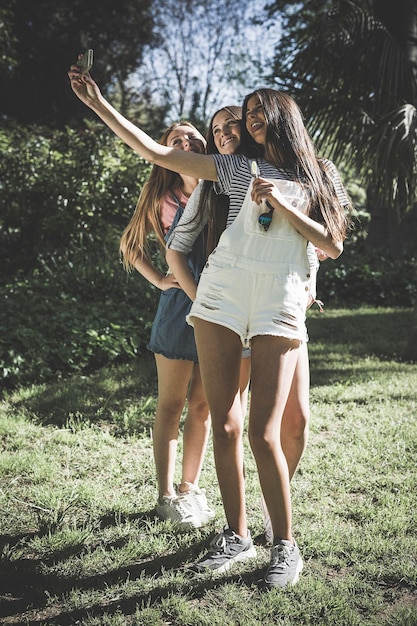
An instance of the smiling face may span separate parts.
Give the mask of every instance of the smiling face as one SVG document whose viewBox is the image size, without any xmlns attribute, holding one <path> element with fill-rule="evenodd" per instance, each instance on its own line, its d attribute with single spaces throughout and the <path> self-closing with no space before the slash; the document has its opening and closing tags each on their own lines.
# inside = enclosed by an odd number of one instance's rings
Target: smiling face
<svg viewBox="0 0 417 626">
<path fill-rule="evenodd" d="M 211 129 L 215 146 L 220 154 L 231 154 L 235 153 L 240 144 L 241 134 L 241 128 L 240 121 L 232 116 L 227 110 L 223 110 L 216 114 L 213 120 Z"/>
<path fill-rule="evenodd" d="M 266 145 L 267 126 L 263 108 L 257 95 L 254 95 L 248 100 L 247 105 L 245 125 L 248 132 L 257 144 Z"/>
<path fill-rule="evenodd" d="M 167 137 L 167 146 L 186 151 L 196 152 L 201 154 L 205 153 L 205 149 L 206 143 L 203 137 L 194 127 L 186 125 L 179 125 L 174 128 Z"/>
</svg>

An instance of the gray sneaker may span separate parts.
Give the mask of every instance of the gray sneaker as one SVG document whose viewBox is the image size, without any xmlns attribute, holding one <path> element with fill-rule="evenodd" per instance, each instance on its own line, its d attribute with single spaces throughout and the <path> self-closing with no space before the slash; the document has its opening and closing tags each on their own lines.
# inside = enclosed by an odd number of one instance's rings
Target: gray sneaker
<svg viewBox="0 0 417 626">
<path fill-rule="evenodd" d="M 284 540 L 280 540 L 272 547 L 271 554 L 270 563 L 264 579 L 266 586 L 270 589 L 277 587 L 284 587 L 287 585 L 295 585 L 299 579 L 299 575 L 303 568 L 303 562 L 297 544 L 293 545 L 290 541 Z"/>
<path fill-rule="evenodd" d="M 223 531 L 215 536 L 211 542 L 207 554 L 194 564 L 192 568 L 193 572 L 202 573 L 211 570 L 217 573 L 223 573 L 230 569 L 234 562 L 241 562 L 256 556 L 256 550 L 253 544 L 251 536 L 249 532 L 247 538 L 243 538 L 238 535 L 228 527 L 224 527 Z"/>
<path fill-rule="evenodd" d="M 196 528 L 200 528 L 202 524 L 200 518 L 196 516 L 194 509 L 192 508 L 187 500 L 181 496 L 176 495 L 171 497 L 167 496 L 164 496 L 158 500 L 156 507 L 156 512 L 159 518 L 165 520 L 171 520 L 178 530 L 185 531 Z"/>
</svg>

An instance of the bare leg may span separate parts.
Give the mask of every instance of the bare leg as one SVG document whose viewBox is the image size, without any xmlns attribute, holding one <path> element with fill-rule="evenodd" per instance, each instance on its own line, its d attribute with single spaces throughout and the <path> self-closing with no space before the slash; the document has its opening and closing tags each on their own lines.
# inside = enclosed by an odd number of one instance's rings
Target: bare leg
<svg viewBox="0 0 417 626">
<path fill-rule="evenodd" d="M 213 431 L 213 444 L 217 475 L 227 521 L 230 528 L 242 537 L 246 538 L 248 533 L 247 527 L 245 493 L 243 470 L 243 444 L 242 440 L 243 428 L 242 410 L 240 401 L 239 378 L 242 348 L 240 339 L 236 333 L 224 327 L 194 317 L 194 328 L 202 378 L 210 409 Z"/>
<path fill-rule="evenodd" d="M 210 428 L 210 418 L 208 406 L 204 393 L 199 367 L 196 363 L 193 368 L 188 394 L 188 407 L 187 414 L 184 425 L 183 438 L 183 453 L 182 476 L 181 484 L 179 486 L 179 491 L 184 492 L 188 490 L 186 483 L 191 483 L 198 486 L 198 483 L 204 459 Z"/>
<path fill-rule="evenodd" d="M 298 355 L 299 342 L 280 337 L 259 336 L 252 338 L 252 353 L 251 402 L 249 424 L 249 434 L 251 446 L 256 460 L 261 487 L 270 516 L 274 536 L 291 541 L 292 537 L 291 523 L 292 518 L 289 473 L 287 461 L 281 445 L 281 423 L 292 382 Z"/>
<path fill-rule="evenodd" d="M 243 419 L 245 417 L 247 412 L 249 389 L 250 376 L 251 368 L 251 358 L 249 357 L 241 359 L 240 376 L 239 384 Z"/>
<path fill-rule="evenodd" d="M 291 480 L 297 468 L 306 447 L 308 439 L 308 429 L 310 413 L 309 400 L 310 374 L 309 376 L 309 363 L 307 343 L 302 343 L 299 349 L 296 367 L 287 403 L 284 412 L 281 429 L 281 444 L 287 461 L 290 479 Z"/>
<path fill-rule="evenodd" d="M 159 496 L 175 496 L 174 481 L 175 465 L 180 418 L 184 407 L 193 365 L 191 361 L 169 359 L 159 354 L 155 354 L 158 378 L 158 400 L 153 431 L 153 443 L 154 455 L 159 491 Z"/>
</svg>

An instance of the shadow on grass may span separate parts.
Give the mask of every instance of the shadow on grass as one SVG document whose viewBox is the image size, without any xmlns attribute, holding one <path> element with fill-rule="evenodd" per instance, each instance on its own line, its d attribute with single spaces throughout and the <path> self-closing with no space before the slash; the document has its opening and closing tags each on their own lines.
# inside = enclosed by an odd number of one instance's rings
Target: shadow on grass
<svg viewBox="0 0 417 626">
<path fill-rule="evenodd" d="M 307 323 L 310 340 L 310 347 L 313 351 L 315 347 L 319 343 L 319 350 L 331 350 L 335 347 L 342 347 L 346 355 L 376 356 L 381 359 L 389 359 L 401 361 L 412 326 L 413 313 L 411 309 L 373 309 L 369 311 L 365 309 L 358 309 L 356 314 L 351 310 L 345 314 L 341 311 L 331 310 L 322 314 L 316 313 L 308 316 Z"/>
<path fill-rule="evenodd" d="M 145 569 L 138 568 L 136 572 L 132 567 L 123 572 L 129 575 L 129 581 L 147 574 L 153 576 L 156 584 L 152 590 L 143 593 L 139 593 L 129 598 L 105 601 L 101 603 L 94 603 L 85 608 L 69 610 L 60 610 L 59 605 L 55 604 L 55 609 L 49 610 L 43 607 L 39 607 L 35 616 L 33 607 L 29 613 L 35 617 L 24 616 L 25 622 L 33 626 L 42 626 L 47 622 L 48 626 L 54 624 L 58 626 L 64 626 L 81 623 L 84 618 L 96 618 L 122 612 L 124 616 L 134 615 L 137 610 L 158 603 L 167 598 L 182 591 L 186 592 L 187 598 L 191 600 L 198 600 L 203 598 L 207 592 L 231 583 L 238 583 L 248 586 L 257 585 L 262 589 L 262 578 L 265 568 L 260 568 L 239 574 L 224 575 L 220 578 L 194 577 L 190 577 L 186 589 L 179 589 L 178 583 L 174 582 L 160 587 L 157 583 L 157 573 L 161 568 L 168 569 L 163 559 L 155 559 L 153 567 Z M 3 625 L 22 622 L 9 622 L 2 620 Z"/>
<path fill-rule="evenodd" d="M 34 387 L 24 400 L 16 400 L 13 404 L 16 409 L 24 408 L 38 424 L 51 424 L 63 427 L 76 423 L 114 423 L 114 415 L 119 416 L 128 411 L 137 412 L 130 426 L 132 431 L 140 432 L 151 428 L 153 420 L 153 410 L 147 411 L 141 408 L 150 398 L 156 398 L 157 392 L 156 370 L 153 354 L 146 352 L 131 363 L 104 369 L 89 376 L 74 376 L 65 380 Z M 358 314 L 329 309 L 325 314 L 310 313 L 307 322 L 310 339 L 309 345 L 312 379 L 312 386 L 346 382 L 354 377 L 369 376 L 371 367 L 367 365 L 366 371 L 349 367 L 356 357 L 375 357 L 380 360 L 401 361 L 411 326 L 413 312 L 409 309 L 358 309 Z"/>
<path fill-rule="evenodd" d="M 62 626 L 77 623 L 88 616 L 97 618 L 104 614 L 110 614 L 121 610 L 124 615 L 134 614 L 138 607 L 143 607 L 167 597 L 174 593 L 186 593 L 188 598 L 195 599 L 202 598 L 208 590 L 217 588 L 231 582 L 242 582 L 248 585 L 258 584 L 262 587 L 262 578 L 263 568 L 257 568 L 242 574 L 233 573 L 227 576 L 197 575 L 189 569 L 188 564 L 194 562 L 214 534 L 214 532 L 188 545 L 184 549 L 162 557 L 155 557 L 151 554 L 143 554 L 140 561 L 97 575 L 86 577 L 69 576 L 60 578 L 55 574 L 44 573 L 45 568 L 65 558 L 84 552 L 84 545 L 73 546 L 64 552 L 56 553 L 48 559 L 36 559 L 24 558 L 0 564 L 0 578 L 3 582 L 1 594 L 0 619 L 1 624 L 29 623 L 34 626 L 39 626 L 45 622 Z M 72 590 L 85 592 L 105 590 L 116 584 L 143 578 L 151 580 L 155 583 L 151 590 L 121 600 L 96 602 L 83 609 L 67 609 L 63 606 L 64 602 L 57 598 L 67 596 Z M 169 583 L 159 586 L 158 581 L 159 575 L 180 570 L 186 577 L 186 583 Z M 16 545 L 38 535 L 36 532 L 21 535 L 0 537 L 1 544 Z M 124 516 L 125 520 L 140 519 L 145 523 L 155 518 L 155 509 L 147 512 Z M 115 520 L 115 515 L 102 518 L 101 522 L 103 526 L 109 525 L 111 516 Z M 56 598 L 52 608 L 47 606 L 51 596 Z M 106 548 L 113 547 L 106 543 Z"/>
<path fill-rule="evenodd" d="M 136 426 L 138 431 L 149 429 L 153 422 L 153 415 L 149 416 L 140 408 L 148 399 L 157 395 L 156 371 L 153 355 L 145 354 L 132 363 L 106 368 L 88 376 L 77 375 L 67 379 L 33 387 L 30 392 L 25 394 L 25 398 L 14 401 L 13 405 L 17 410 L 24 409 L 36 423 L 43 425 L 52 424 L 59 427 L 74 427 L 78 424 L 112 422 L 115 414 L 121 414 L 128 409 L 137 410 Z"/>
<path fill-rule="evenodd" d="M 371 378 L 374 372 L 383 373 L 385 369 L 388 375 L 392 376 L 393 360 L 400 367 L 407 367 L 407 363 L 402 359 L 406 346 L 412 323 L 412 311 L 408 309 L 360 311 L 356 314 L 330 311 L 328 315 L 313 314 L 308 320 L 311 387 L 358 382 Z M 365 366 L 362 359 L 367 359 Z"/>
</svg>

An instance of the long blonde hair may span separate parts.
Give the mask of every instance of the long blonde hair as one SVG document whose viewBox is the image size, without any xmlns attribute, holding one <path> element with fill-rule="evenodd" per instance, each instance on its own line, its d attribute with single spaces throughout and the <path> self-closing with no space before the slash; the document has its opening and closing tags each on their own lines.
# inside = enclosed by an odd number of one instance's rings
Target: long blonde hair
<svg viewBox="0 0 417 626">
<path fill-rule="evenodd" d="M 129 272 L 134 268 L 134 264 L 139 255 L 141 260 L 145 254 L 149 252 L 149 248 L 147 239 L 150 233 L 154 232 L 162 250 L 165 248 L 164 234 L 160 216 L 160 201 L 167 191 L 181 187 L 183 182 L 180 175 L 157 165 L 153 165 L 151 172 L 140 193 L 136 207 L 128 225 L 123 232 L 120 241 L 119 249 L 124 269 Z M 158 142 L 166 147 L 169 135 L 179 126 L 187 126 L 196 130 L 191 123 L 184 121 L 177 121 L 167 128 Z"/>
</svg>

